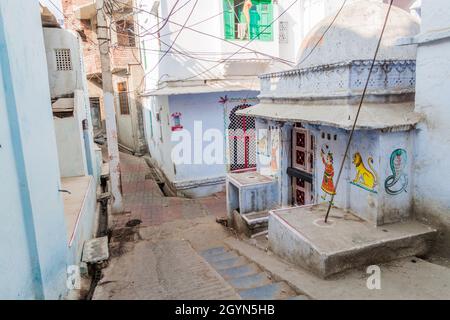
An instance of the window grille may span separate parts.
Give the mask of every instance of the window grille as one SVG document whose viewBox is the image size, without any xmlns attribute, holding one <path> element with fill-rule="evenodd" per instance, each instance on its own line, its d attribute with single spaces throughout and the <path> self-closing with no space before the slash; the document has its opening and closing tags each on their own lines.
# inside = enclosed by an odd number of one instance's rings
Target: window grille
<svg viewBox="0 0 450 320">
<path fill-rule="evenodd" d="M 288 43 L 288 22 L 286 21 L 280 21 L 279 24 L 279 43 Z"/>
<path fill-rule="evenodd" d="M 73 68 L 72 69 L 71 53 L 70 49 L 55 49 L 56 63 L 57 71 L 71 71 Z"/>
</svg>

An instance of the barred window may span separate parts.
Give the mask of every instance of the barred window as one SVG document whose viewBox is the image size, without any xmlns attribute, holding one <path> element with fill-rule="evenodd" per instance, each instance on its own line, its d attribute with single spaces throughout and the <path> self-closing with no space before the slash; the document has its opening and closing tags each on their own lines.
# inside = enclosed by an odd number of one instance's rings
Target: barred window
<svg viewBox="0 0 450 320">
<path fill-rule="evenodd" d="M 120 113 L 123 115 L 128 115 L 130 114 L 128 97 L 127 86 L 126 82 L 121 82 L 119 83 L 118 84 L 118 95 L 119 101 Z"/>
<path fill-rule="evenodd" d="M 55 49 L 56 64 L 57 70 L 58 71 L 71 71 L 72 69 L 71 53 L 70 49 Z"/>
</svg>

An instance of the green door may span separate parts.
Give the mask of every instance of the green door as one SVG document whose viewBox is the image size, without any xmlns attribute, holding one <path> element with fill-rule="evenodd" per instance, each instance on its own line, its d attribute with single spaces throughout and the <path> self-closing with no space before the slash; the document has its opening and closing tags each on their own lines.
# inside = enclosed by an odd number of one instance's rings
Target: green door
<svg viewBox="0 0 450 320">
<path fill-rule="evenodd" d="M 252 38 L 256 38 L 263 41 L 273 41 L 273 27 L 272 23 L 273 17 L 273 6 L 271 0 L 259 0 L 257 1 L 253 0 L 254 5 L 252 8 L 252 13 L 255 6 L 256 9 L 254 14 L 257 25 L 254 30 L 258 30 L 255 35 L 251 33 Z"/>
<path fill-rule="evenodd" d="M 223 0 L 224 20 L 224 25 L 225 39 L 235 39 L 235 25 L 234 21 L 235 17 L 234 12 L 234 0 Z"/>
</svg>

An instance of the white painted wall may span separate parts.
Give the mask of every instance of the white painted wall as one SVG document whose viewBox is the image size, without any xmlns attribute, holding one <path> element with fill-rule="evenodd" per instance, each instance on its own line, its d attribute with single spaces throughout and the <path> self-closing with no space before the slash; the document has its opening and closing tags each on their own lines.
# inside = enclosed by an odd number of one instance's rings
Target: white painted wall
<svg viewBox="0 0 450 320">
<path fill-rule="evenodd" d="M 75 89 L 82 89 L 81 56 L 79 41 L 77 37 L 71 31 L 54 28 L 44 28 L 44 35 L 49 75 L 50 88 L 52 97 L 56 97 L 66 95 L 73 94 Z M 69 71 L 58 71 L 57 68 L 55 50 L 58 49 L 70 49 L 73 70 Z"/>
<path fill-rule="evenodd" d="M 228 58 L 235 53 L 230 59 L 267 59 L 268 57 L 249 51 L 254 50 L 291 61 L 295 65 L 299 56 L 301 43 L 311 29 L 325 17 L 335 14 L 342 4 L 344 0 L 300 0 L 278 19 L 279 15 L 287 9 L 293 1 L 289 0 L 280 0 L 273 4 L 273 18 L 278 20 L 273 23 L 274 35 L 273 41 L 235 41 L 225 40 L 224 32 L 223 0 L 212 1 L 208 0 L 200 0 L 187 24 L 198 31 L 216 36 L 214 38 L 185 28 L 177 38 L 180 26 L 169 23 L 160 30 L 161 44 L 157 39 L 158 35 L 157 20 L 150 12 L 154 2 L 153 0 L 139 0 L 138 4 L 144 11 L 139 14 L 138 21 L 142 33 L 146 34 L 141 40 L 140 45 L 146 71 L 154 70 L 147 76 L 146 91 L 155 88 L 158 81 L 187 79 L 215 66 L 217 62 L 202 61 L 194 58 L 200 58 L 208 60 L 216 60 Z M 184 24 L 194 4 L 193 0 L 171 16 L 170 20 L 180 25 Z M 174 49 L 189 53 L 190 57 L 177 54 L 167 54 L 156 69 L 152 70 L 158 63 L 160 56 L 156 50 L 161 49 L 163 52 L 169 48 L 163 43 L 171 44 L 176 39 Z M 167 17 L 176 0 L 160 1 L 158 12 L 161 27 L 163 19 Z M 225 65 L 222 64 L 199 76 L 203 79 L 220 78 L 224 76 Z M 288 22 L 288 43 L 279 43 L 279 21 Z M 289 68 L 287 64 L 274 63 L 265 72 Z M 361 0 L 348 0 L 346 6 L 350 5 Z M 237 53 L 240 48 L 232 43 L 247 47 Z M 362 0 L 369 2 L 383 2 L 383 0 Z M 405 4 L 398 2 L 399 6 L 405 7 Z"/>
<path fill-rule="evenodd" d="M 436 0 L 432 1 L 422 1 L 422 28 L 419 37 L 424 36 L 437 39 L 433 41 L 419 43 L 417 58 L 416 110 L 425 114 L 425 120 L 420 126 L 417 136 L 416 153 L 414 202 L 416 213 L 425 219 L 434 222 L 441 227 L 443 232 L 440 239 L 437 243 L 439 248 L 450 256 L 450 249 L 448 245 L 450 241 L 450 206 L 449 199 L 450 187 L 448 183 L 450 179 L 450 172 L 448 168 L 448 160 L 450 156 L 450 76 L 450 2 L 445 0 Z"/>
<path fill-rule="evenodd" d="M 61 177 L 71 177 L 88 175 L 86 159 L 86 155 L 83 134 L 83 128 L 82 126 L 84 105 L 82 103 L 82 96 L 78 90 L 78 95 L 74 100 L 74 112 L 72 117 L 60 118 L 54 116 L 55 129 L 58 151 L 58 155 Z"/>
<path fill-rule="evenodd" d="M 64 17 L 63 13 L 62 0 L 38 0 L 41 5 L 47 7 L 52 14 L 54 15 L 58 22 L 61 26 L 64 26 Z"/>
</svg>

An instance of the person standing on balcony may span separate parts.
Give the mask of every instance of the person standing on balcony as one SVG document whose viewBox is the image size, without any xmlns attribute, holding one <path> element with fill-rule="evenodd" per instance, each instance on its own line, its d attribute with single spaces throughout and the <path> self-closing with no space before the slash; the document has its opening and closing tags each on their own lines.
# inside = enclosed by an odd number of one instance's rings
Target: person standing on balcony
<svg viewBox="0 0 450 320">
<path fill-rule="evenodd" d="M 243 13 L 245 17 L 247 25 L 246 31 L 247 33 L 248 38 L 250 39 L 250 10 L 253 5 L 251 0 L 245 0 L 243 7 Z"/>
</svg>

